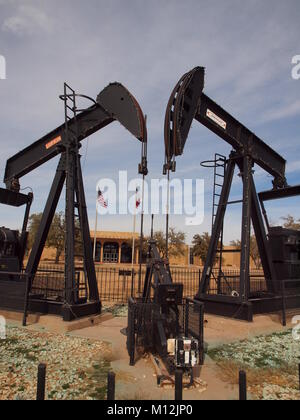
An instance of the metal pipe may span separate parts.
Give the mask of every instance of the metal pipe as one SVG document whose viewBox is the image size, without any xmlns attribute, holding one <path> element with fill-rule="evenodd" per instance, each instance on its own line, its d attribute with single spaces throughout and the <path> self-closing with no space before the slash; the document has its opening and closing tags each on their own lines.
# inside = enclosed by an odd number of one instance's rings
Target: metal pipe
<svg viewBox="0 0 300 420">
<path fill-rule="evenodd" d="M 239 374 L 239 400 L 242 401 L 247 401 L 247 383 L 246 372 L 244 371 L 240 371 Z"/>
<path fill-rule="evenodd" d="M 45 396 L 46 378 L 46 365 L 44 364 L 39 364 L 38 368 L 37 387 L 37 395 L 36 399 L 37 401 L 41 401 L 45 400 Z"/>
<path fill-rule="evenodd" d="M 182 401 L 183 399 L 183 372 L 180 370 L 176 370 L 175 375 L 175 401 Z"/>
<path fill-rule="evenodd" d="M 114 372 L 109 372 L 108 375 L 108 381 L 107 396 L 107 400 L 110 401 L 114 401 L 115 399 L 115 382 L 116 376 Z"/>
</svg>

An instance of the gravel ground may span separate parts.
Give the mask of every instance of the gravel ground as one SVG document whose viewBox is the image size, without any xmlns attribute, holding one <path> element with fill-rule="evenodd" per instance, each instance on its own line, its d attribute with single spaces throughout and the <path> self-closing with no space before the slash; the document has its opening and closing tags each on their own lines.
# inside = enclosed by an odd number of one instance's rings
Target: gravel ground
<svg viewBox="0 0 300 420">
<path fill-rule="evenodd" d="M 61 335 L 44 332 L 39 332 L 8 326 L 6 340 L 0 340 L 0 400 L 24 399 L 28 400 L 36 398 L 36 380 L 38 363 L 47 363 L 46 398 L 54 400 L 75 399 L 104 399 L 106 392 L 106 381 L 107 373 L 110 368 L 109 358 L 110 348 L 108 344 L 103 342 L 71 337 L 67 335 Z"/>
<path fill-rule="evenodd" d="M 270 335 L 257 337 L 253 339 L 227 345 L 208 351 L 209 356 L 217 362 L 220 367 L 221 374 L 228 380 L 232 375 L 232 379 L 236 379 L 238 370 L 243 369 L 247 371 L 249 389 L 254 399 L 275 400 L 300 400 L 298 369 L 298 365 L 300 361 L 300 342 L 293 339 L 292 331 L 288 331 L 283 333 L 277 333 Z"/>
<path fill-rule="evenodd" d="M 103 309 L 103 313 L 107 312 L 112 313 L 113 316 L 116 317 L 127 317 L 128 315 L 128 305 L 120 304 L 104 304 Z"/>
</svg>

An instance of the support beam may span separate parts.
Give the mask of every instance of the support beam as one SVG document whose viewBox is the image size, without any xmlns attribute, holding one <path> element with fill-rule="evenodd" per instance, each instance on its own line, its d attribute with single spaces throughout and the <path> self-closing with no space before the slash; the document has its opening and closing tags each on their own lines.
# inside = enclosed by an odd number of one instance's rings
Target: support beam
<svg viewBox="0 0 300 420">
<path fill-rule="evenodd" d="M 69 149 L 66 153 L 66 190 L 65 213 L 65 297 L 68 305 L 73 305 L 75 302 L 75 254 L 74 246 L 75 244 L 75 219 L 74 214 L 75 206 L 74 208 L 75 198 L 75 184 L 76 158 L 74 150 Z"/>
<path fill-rule="evenodd" d="M 247 302 L 249 296 L 250 290 L 250 271 L 249 273 L 250 265 L 250 244 L 251 222 L 251 175 L 253 163 L 249 156 L 244 156 L 242 165 L 243 191 L 243 199 L 242 222 L 241 250 L 240 280 L 240 296 L 243 302 Z"/>
<path fill-rule="evenodd" d="M 18 179 L 27 174 L 59 154 L 63 151 L 65 124 L 63 124 L 8 160 L 7 163 L 5 172 L 4 181 L 9 189 L 12 179 Z M 111 123 L 113 119 L 108 113 L 99 106 L 97 107 L 94 106 L 78 115 L 77 120 L 78 120 L 79 140 L 80 141 Z M 74 129 L 75 123 L 73 119 L 69 123 L 70 129 Z"/>
<path fill-rule="evenodd" d="M 262 215 L 260 207 L 252 174 L 251 175 L 251 190 L 252 194 L 251 205 L 251 213 L 254 230 L 258 248 L 267 285 L 267 288 L 270 293 L 274 293 L 277 278 L 276 273 L 272 259 L 266 231 L 264 224 Z"/>
<path fill-rule="evenodd" d="M 274 185 L 278 189 L 286 186 L 285 172 L 286 160 L 282 157 L 252 132 L 211 99 L 203 93 L 201 96 L 201 102 L 197 113 L 195 119 L 220 137 L 228 143 L 238 152 L 243 151 L 248 154 L 254 162 L 265 170 L 275 178 Z"/>
<path fill-rule="evenodd" d="M 43 250 L 45 246 L 46 241 L 51 225 L 58 203 L 61 194 L 65 179 L 65 174 L 64 170 L 65 164 L 65 155 L 63 154 L 58 165 L 56 173 L 45 208 L 43 214 L 42 218 L 30 255 L 26 269 L 26 273 L 30 275 L 34 276 L 36 273 Z"/>
<path fill-rule="evenodd" d="M 84 259 L 85 269 L 87 274 L 89 290 L 89 300 L 94 301 L 99 301 L 99 292 L 98 288 L 96 275 L 95 270 L 95 265 L 93 259 L 93 254 L 92 245 L 90 237 L 90 232 L 88 220 L 87 208 L 84 190 L 83 180 L 81 167 L 79 158 L 78 161 L 78 184 L 77 201 L 79 204 L 79 214 L 81 222 L 82 241 L 84 245 L 83 249 L 84 253 Z"/>
</svg>

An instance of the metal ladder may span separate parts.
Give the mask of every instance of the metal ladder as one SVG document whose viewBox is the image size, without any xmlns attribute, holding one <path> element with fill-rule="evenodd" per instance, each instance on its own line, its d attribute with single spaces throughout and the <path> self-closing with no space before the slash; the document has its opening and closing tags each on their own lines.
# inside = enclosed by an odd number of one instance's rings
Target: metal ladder
<svg viewBox="0 0 300 420">
<path fill-rule="evenodd" d="M 220 199 L 225 177 L 226 168 L 226 164 L 227 160 L 225 156 L 217 153 L 216 152 L 214 162 L 214 179 L 213 196 L 212 219 L 212 232 L 213 230 L 216 217 Z M 217 245 L 217 249 L 215 253 L 219 255 L 219 269 L 217 278 L 213 275 L 217 283 L 218 287 L 218 294 L 222 293 L 221 292 L 221 278 L 225 278 L 225 281 L 227 281 L 222 270 L 223 249 L 224 237 L 224 224 L 223 222 L 220 237 L 220 241 Z"/>
<path fill-rule="evenodd" d="M 76 163 L 75 178 L 74 182 L 75 186 L 74 209 L 74 230 L 75 234 L 74 243 L 81 248 L 81 253 L 75 250 L 74 257 L 82 257 L 84 260 L 82 230 L 80 226 L 82 210 L 82 205 L 80 197 L 82 197 L 82 192 L 80 189 L 80 182 L 77 182 L 80 178 L 78 171 L 80 170 L 80 159 L 78 141 L 78 125 L 77 116 L 78 110 L 76 100 L 77 95 L 74 89 L 73 89 L 66 83 L 64 83 L 64 94 L 62 98 L 64 100 L 65 122 L 65 134 L 68 142 L 68 140 L 75 145 Z M 84 281 L 83 287 L 81 287 L 80 276 L 80 272 L 75 272 L 75 277 L 76 285 L 75 289 L 79 300 L 80 292 L 84 291 L 86 297 L 87 295 L 87 273 L 85 263 L 83 267 Z M 75 129 L 69 128 L 69 123 L 72 119 L 74 123 Z M 81 239 L 79 241 L 78 238 L 77 232 L 80 232 Z M 75 223 L 79 221 L 79 226 Z"/>
<path fill-rule="evenodd" d="M 226 170 L 227 160 L 225 156 L 219 154 L 215 154 L 214 167 L 214 177 L 213 200 L 212 223 L 212 231 L 213 229 L 215 220 L 217 212 L 219 205 L 219 201 L 224 182 Z M 219 256 L 219 267 L 218 276 L 215 276 L 213 272 L 212 273 L 214 279 L 217 283 L 218 287 L 218 294 L 222 294 L 221 285 L 221 279 L 223 279 L 231 292 L 234 291 L 231 286 L 229 282 L 222 269 L 223 254 L 227 252 L 229 253 L 234 252 L 240 253 L 242 251 L 239 249 L 234 251 L 232 250 L 224 250 L 224 220 L 223 222 L 220 235 L 220 241 L 217 246 L 216 252 Z M 236 200 L 234 201 L 227 201 L 226 206 L 234 204 L 242 203 L 242 200 Z"/>
</svg>

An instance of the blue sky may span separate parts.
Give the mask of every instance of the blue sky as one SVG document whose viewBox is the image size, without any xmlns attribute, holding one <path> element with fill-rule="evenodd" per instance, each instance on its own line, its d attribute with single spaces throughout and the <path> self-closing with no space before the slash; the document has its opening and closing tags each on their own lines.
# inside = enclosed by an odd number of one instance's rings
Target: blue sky
<svg viewBox="0 0 300 420">
<path fill-rule="evenodd" d="M 149 0 L 88 0 L 84 2 L 77 0 L 0 0 L 0 55 L 5 56 L 7 64 L 7 80 L 0 80 L 0 151 L 0 175 L 2 180 L 7 159 L 61 123 L 63 119 L 63 104 L 58 98 L 65 80 L 79 92 L 95 97 L 109 82 L 120 81 L 136 96 L 148 118 L 150 176 L 156 178 L 161 176 L 164 155 L 163 130 L 165 108 L 174 85 L 183 73 L 198 65 L 206 67 L 206 83 L 205 92 L 247 126 L 287 159 L 287 177 L 291 185 L 300 183 L 300 80 L 291 79 L 292 57 L 300 53 L 300 4 L 298 0 L 269 0 L 261 1 L 219 0 L 205 1 Z M 83 152 L 86 157 L 84 173 L 91 228 L 94 224 L 96 182 L 100 178 L 107 177 L 118 178 L 118 170 L 128 170 L 130 177 L 136 177 L 140 151 L 137 141 L 122 127 L 115 123 L 85 141 Z M 199 167 L 200 161 L 212 158 L 215 152 L 229 154 L 231 148 L 195 121 L 183 157 L 178 159 L 177 177 L 204 178 L 206 213 L 204 224 L 198 228 L 185 228 L 183 217 L 171 217 L 171 225 L 187 232 L 189 241 L 193 234 L 210 230 L 212 191 L 212 172 Z M 20 180 L 23 187 L 32 186 L 35 196 L 32 212 L 41 211 L 45 203 L 57 163 L 55 159 Z M 300 218 L 298 198 L 268 205 L 270 217 L 275 222 L 288 213 Z M 101 219 L 99 229 L 131 231 L 132 217 L 108 216 Z M 226 240 L 238 238 L 240 229 L 240 208 L 231 209 L 227 217 Z M 1 225 L 20 227 L 22 211 L 1 207 Z M 271 178 L 258 169 L 255 177 L 258 190 L 271 189 Z M 241 191 L 237 177 L 232 192 L 236 198 Z M 156 228 L 163 227 L 163 218 L 156 218 Z M 151 222 L 146 217 L 146 228 Z"/>
</svg>

